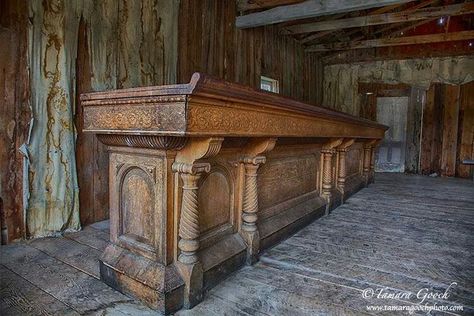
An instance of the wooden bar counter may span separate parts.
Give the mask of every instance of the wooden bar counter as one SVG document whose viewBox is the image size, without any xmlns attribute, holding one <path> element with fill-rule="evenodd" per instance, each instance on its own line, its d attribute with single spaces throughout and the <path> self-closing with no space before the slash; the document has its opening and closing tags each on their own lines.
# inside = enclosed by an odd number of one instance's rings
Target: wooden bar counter
<svg viewBox="0 0 474 316">
<path fill-rule="evenodd" d="M 373 180 L 375 145 L 383 138 L 386 126 L 327 109 L 306 104 L 274 94 L 219 80 L 195 73 L 189 84 L 129 89 L 85 94 L 81 96 L 84 113 L 84 131 L 95 134 L 109 149 L 110 242 L 100 261 L 101 279 L 112 287 L 138 298 L 163 313 L 170 313 L 181 308 L 190 308 L 203 299 L 203 293 L 242 265 L 257 262 L 259 252 L 291 234 L 314 219 L 329 212 L 349 196 Z"/>
</svg>

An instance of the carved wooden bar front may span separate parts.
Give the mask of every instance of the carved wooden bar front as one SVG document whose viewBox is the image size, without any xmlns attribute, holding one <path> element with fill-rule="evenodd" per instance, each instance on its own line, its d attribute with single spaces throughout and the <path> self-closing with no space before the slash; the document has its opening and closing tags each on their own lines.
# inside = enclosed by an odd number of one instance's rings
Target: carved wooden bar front
<svg viewBox="0 0 474 316">
<path fill-rule="evenodd" d="M 328 212 L 373 179 L 373 160 L 376 141 L 382 138 L 386 127 L 373 122 L 243 86 L 195 74 L 189 84 L 129 89 L 85 94 L 80 97 L 84 108 L 84 131 L 97 134 L 99 140 L 108 146 L 110 160 L 109 164 L 110 226 L 110 242 L 100 261 L 101 278 L 111 286 L 140 299 L 164 313 L 170 313 L 183 307 L 190 308 L 202 300 L 204 293 L 237 268 L 257 261 L 259 252 L 291 234 L 314 219 Z"/>
</svg>

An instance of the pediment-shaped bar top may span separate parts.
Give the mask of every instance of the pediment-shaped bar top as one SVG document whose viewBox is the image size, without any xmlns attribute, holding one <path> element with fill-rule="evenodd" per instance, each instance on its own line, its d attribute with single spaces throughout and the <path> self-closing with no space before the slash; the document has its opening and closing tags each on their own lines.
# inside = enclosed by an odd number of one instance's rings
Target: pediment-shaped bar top
<svg viewBox="0 0 474 316">
<path fill-rule="evenodd" d="M 81 94 L 81 101 L 84 108 L 84 131 L 105 134 L 123 134 L 171 136 L 210 136 L 263 137 L 336 137 L 382 138 L 387 127 L 368 120 L 359 118 L 340 112 L 304 103 L 276 94 L 221 80 L 199 73 L 194 73 L 189 84 L 145 87 Z"/>
</svg>

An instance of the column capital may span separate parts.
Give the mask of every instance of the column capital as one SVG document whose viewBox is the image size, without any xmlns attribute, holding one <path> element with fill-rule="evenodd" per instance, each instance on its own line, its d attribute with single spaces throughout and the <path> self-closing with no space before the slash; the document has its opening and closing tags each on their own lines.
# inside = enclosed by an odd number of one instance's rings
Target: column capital
<svg viewBox="0 0 474 316">
<path fill-rule="evenodd" d="M 258 156 L 254 157 L 242 157 L 240 161 L 242 163 L 246 164 L 250 164 L 258 166 L 258 165 L 263 164 L 266 162 L 266 157 L 262 156 Z"/>
<path fill-rule="evenodd" d="M 178 162 L 174 162 L 172 165 L 172 170 L 175 172 L 187 174 L 191 174 L 193 175 L 203 173 L 207 173 L 209 172 L 211 167 L 209 163 L 191 163 L 193 164 Z"/>
</svg>

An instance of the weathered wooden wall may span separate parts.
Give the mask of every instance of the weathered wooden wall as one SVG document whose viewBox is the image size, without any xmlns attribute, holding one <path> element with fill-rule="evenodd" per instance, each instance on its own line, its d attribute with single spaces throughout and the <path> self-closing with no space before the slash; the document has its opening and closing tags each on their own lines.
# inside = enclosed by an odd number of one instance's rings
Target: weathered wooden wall
<svg viewBox="0 0 474 316">
<path fill-rule="evenodd" d="M 474 102 L 472 101 L 474 96 L 474 81 L 463 85 L 433 84 L 427 92 L 427 100 L 424 112 L 423 121 L 422 147 L 421 154 L 421 173 L 428 174 L 436 173 L 443 176 L 456 176 L 468 178 L 473 176 L 469 166 L 463 165 L 460 162 L 465 159 L 473 159 L 474 155 Z"/>
<path fill-rule="evenodd" d="M 180 4 L 179 27 L 179 35 L 178 82 L 188 82 L 193 72 L 200 71 L 224 79 L 260 88 L 260 75 L 268 76 L 279 81 L 280 94 L 321 106 L 322 94 L 323 67 L 318 58 L 311 54 L 305 54 L 302 46 L 293 39 L 279 35 L 277 27 L 273 26 L 242 30 L 235 28 L 235 19 L 237 12 L 235 0 L 214 1 L 210 0 L 197 1 L 191 0 L 182 0 Z"/>
<path fill-rule="evenodd" d="M 474 56 L 454 57 L 402 60 L 395 60 L 361 63 L 329 65 L 325 67 L 323 104 L 336 109 L 371 119 L 375 119 L 375 106 L 377 96 L 394 96 L 402 92 L 410 96 L 407 119 L 407 148 L 405 160 L 406 171 L 426 174 L 437 173 L 444 176 L 470 177 L 470 167 L 459 164 L 462 159 L 472 158 L 472 119 L 473 113 L 471 104 L 474 75 Z"/>
<path fill-rule="evenodd" d="M 77 95 L 83 92 L 152 85 L 159 85 L 176 83 L 177 43 L 177 28 L 178 2 L 169 0 L 119 1 L 114 0 L 98 1 L 84 0 L 81 23 L 78 30 Z M 108 155 L 105 151 L 105 146 L 100 143 L 95 136 L 81 133 L 82 125 L 82 109 L 78 108 L 76 119 L 76 125 L 78 129 L 77 154 L 81 224 L 87 224 L 108 218 Z"/>
<path fill-rule="evenodd" d="M 82 108 L 78 108 L 78 96 L 81 92 L 149 85 L 176 83 L 178 1 L 170 0 L 117 1 L 113 0 L 97 1 L 91 0 L 69 1 L 62 0 L 28 1 L 5 0 L 0 3 L 0 44 L 2 84 L 0 88 L 2 107 L 1 126 L 1 177 L 0 196 L 4 202 L 10 239 L 28 236 L 32 237 L 54 235 L 59 231 L 80 229 L 80 222 L 85 224 L 108 218 L 108 187 L 107 156 L 102 145 L 93 137 L 81 133 Z M 29 156 L 23 160 L 18 148 L 23 144 L 23 153 Z M 27 161 L 25 172 L 21 171 Z"/>
<path fill-rule="evenodd" d="M 86 0 L 71 1 L 61 0 L 5 0 L 1 2 L 0 54 L 3 84 L 0 88 L 2 106 L 1 129 L 1 179 L 0 196 L 4 202 L 11 239 L 27 236 L 54 235 L 57 231 L 80 228 L 80 223 L 86 224 L 108 218 L 108 159 L 104 147 L 94 137 L 81 133 L 82 111 L 78 102 L 78 95 L 83 92 L 151 85 L 158 85 L 189 81 L 192 72 L 199 71 L 259 88 L 260 75 L 265 75 L 279 80 L 281 94 L 319 105 L 322 95 L 322 66 L 316 57 L 305 54 L 302 47 L 293 40 L 279 35 L 277 27 L 269 27 L 250 30 L 238 30 L 234 27 L 237 11 L 235 1 L 147 0 L 106 0 L 102 1 Z M 22 145 L 29 158 L 26 172 L 23 176 L 23 156 L 17 149 Z M 31 134 L 29 138 L 30 106 L 32 119 Z"/>
<path fill-rule="evenodd" d="M 16 1 L 0 1 L 0 137 L 0 197 L 3 201 L 3 208 L 10 240 L 23 236 L 25 229 L 23 211 L 22 181 L 23 177 L 22 156 L 18 149 L 26 140 L 28 136 L 28 125 L 30 118 L 27 60 L 27 26 L 26 22 L 28 13 L 26 2 Z"/>
</svg>

